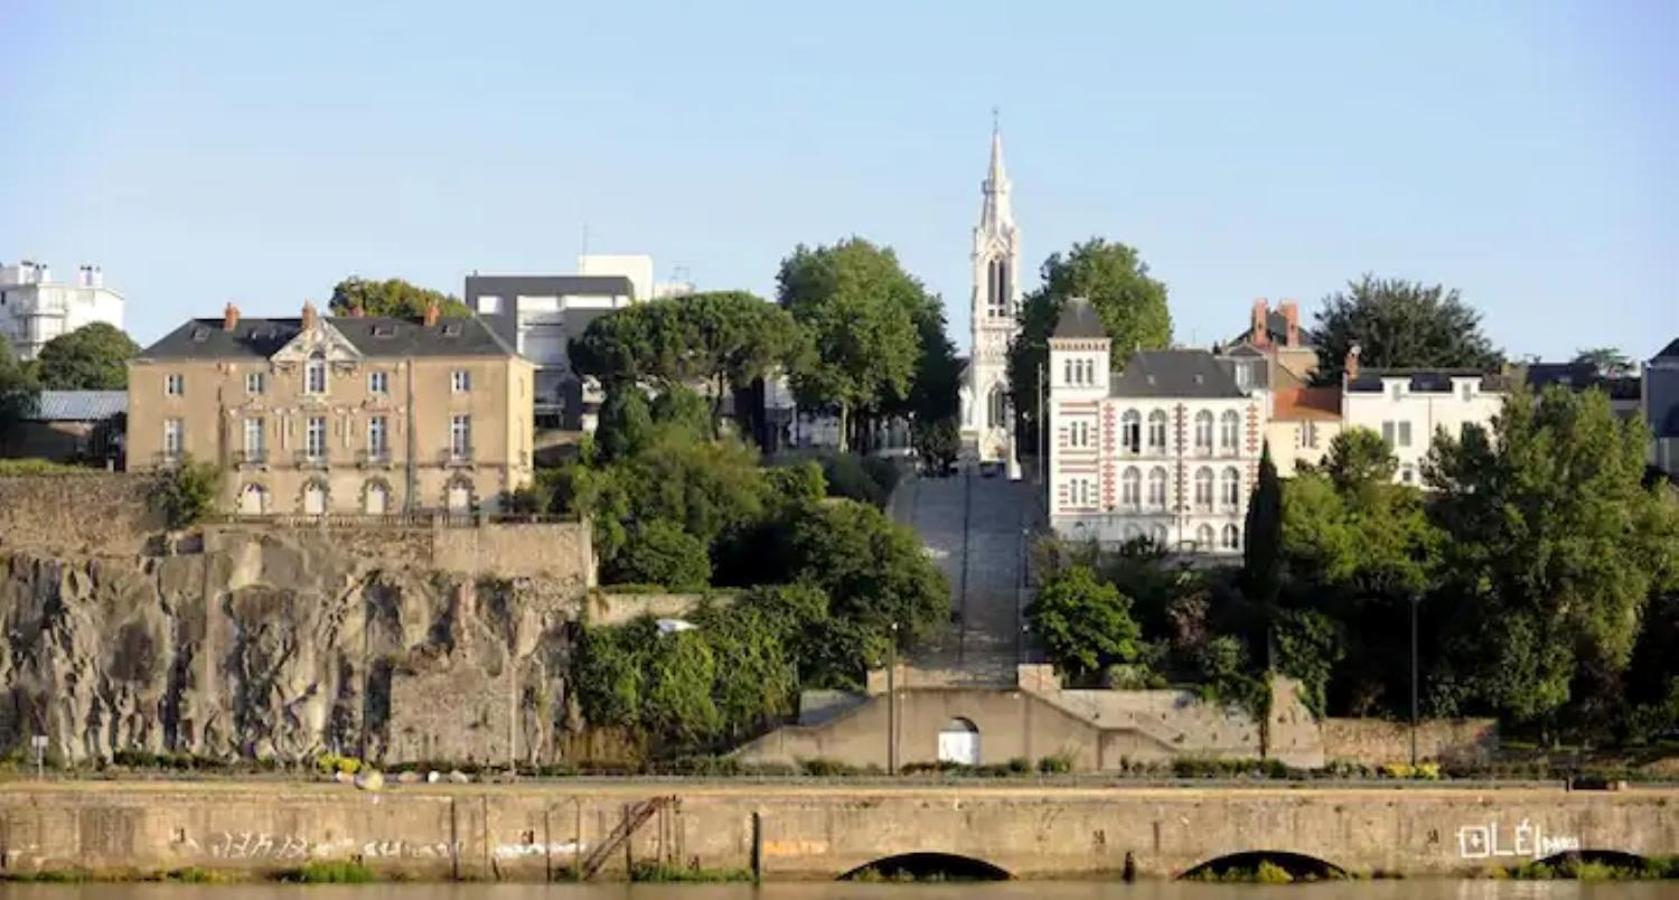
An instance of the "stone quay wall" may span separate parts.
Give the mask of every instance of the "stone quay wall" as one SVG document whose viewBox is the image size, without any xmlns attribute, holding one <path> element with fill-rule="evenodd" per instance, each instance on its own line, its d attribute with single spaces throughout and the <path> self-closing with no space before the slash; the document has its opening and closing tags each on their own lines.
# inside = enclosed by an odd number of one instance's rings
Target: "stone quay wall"
<svg viewBox="0 0 1679 900">
<path fill-rule="evenodd" d="M 915 785 L 556 781 L 524 785 L 396 786 L 374 793 L 331 784 L 18 783 L 0 787 L 0 851 L 7 872 L 69 869 L 150 871 L 191 865 L 256 872 L 294 868 L 312 860 L 354 860 L 391 875 L 537 881 L 564 873 L 618 824 L 628 805 L 665 795 L 673 801 L 608 858 L 604 875 L 622 877 L 627 859 L 745 870 L 758 858 L 766 879 L 829 879 L 905 853 L 940 853 L 982 861 L 1017 877 L 1112 877 L 1130 856 L 1143 876 L 1171 877 L 1230 854 L 1263 850 L 1304 854 L 1355 874 L 1464 875 L 1576 851 L 1614 851 L 1646 856 L 1679 852 L 1679 788 L 1637 788 L 1616 792 L 1567 792 L 1559 788 L 1324 788 L 1250 787 L 1152 788 Z"/>
<path fill-rule="evenodd" d="M 1327 718 L 1322 721 L 1324 758 L 1330 762 L 1348 762 L 1374 766 L 1410 761 L 1411 733 L 1410 723 L 1375 719 Z M 1418 760 L 1448 764 L 1483 765 L 1491 761 L 1499 748 L 1499 729 L 1496 719 L 1451 719 L 1447 720 L 1427 720 L 1419 723 L 1416 734 Z"/>
</svg>

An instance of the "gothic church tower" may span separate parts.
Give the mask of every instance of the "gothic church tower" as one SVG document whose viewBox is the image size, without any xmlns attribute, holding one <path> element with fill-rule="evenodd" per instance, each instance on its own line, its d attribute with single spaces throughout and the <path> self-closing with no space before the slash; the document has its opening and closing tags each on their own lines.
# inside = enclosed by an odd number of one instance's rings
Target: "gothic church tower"
<svg viewBox="0 0 1679 900">
<path fill-rule="evenodd" d="M 1000 132 L 994 124 L 988 173 L 982 184 L 982 206 L 979 221 L 973 230 L 972 346 L 967 379 L 963 387 L 963 441 L 982 463 L 1009 463 L 1013 438 L 1012 407 L 1008 398 L 1007 349 L 1018 332 L 1020 237 L 1013 218 L 1010 196 L 1011 186 L 1005 172 Z"/>
</svg>

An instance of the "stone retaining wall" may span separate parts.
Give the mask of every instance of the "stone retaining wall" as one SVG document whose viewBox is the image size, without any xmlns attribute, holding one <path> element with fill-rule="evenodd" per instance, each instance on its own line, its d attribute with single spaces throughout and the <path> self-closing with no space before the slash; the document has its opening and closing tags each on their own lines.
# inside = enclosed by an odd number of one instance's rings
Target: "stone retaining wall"
<svg viewBox="0 0 1679 900">
<path fill-rule="evenodd" d="M 90 472 L 86 474 L 41 475 L 0 477 L 0 550 L 26 550 L 95 556 L 134 555 L 142 552 L 149 537 L 163 530 L 164 521 L 147 507 L 147 480 L 134 474 Z"/>
<path fill-rule="evenodd" d="M 1411 729 L 1409 723 L 1375 719 L 1329 718 L 1322 721 L 1324 756 L 1330 762 L 1347 762 L 1374 766 L 1410 761 Z M 1417 730 L 1417 753 L 1419 761 L 1466 765 L 1483 765 L 1491 761 L 1499 747 L 1499 728 L 1495 719 L 1456 719 L 1452 720 L 1431 720 L 1420 723 Z"/>
</svg>

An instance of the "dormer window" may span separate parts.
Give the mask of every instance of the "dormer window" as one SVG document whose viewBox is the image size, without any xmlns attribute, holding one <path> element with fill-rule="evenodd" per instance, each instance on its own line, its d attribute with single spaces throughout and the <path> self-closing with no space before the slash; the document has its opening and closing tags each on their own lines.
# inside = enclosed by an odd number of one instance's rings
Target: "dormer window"
<svg viewBox="0 0 1679 900">
<path fill-rule="evenodd" d="M 327 392 L 327 362 L 322 352 L 316 350 L 307 360 L 305 364 L 305 394 L 322 395 Z"/>
<path fill-rule="evenodd" d="M 1397 400 L 1402 399 L 1403 387 L 1400 382 L 1393 383 L 1391 391 L 1392 399 Z"/>
</svg>

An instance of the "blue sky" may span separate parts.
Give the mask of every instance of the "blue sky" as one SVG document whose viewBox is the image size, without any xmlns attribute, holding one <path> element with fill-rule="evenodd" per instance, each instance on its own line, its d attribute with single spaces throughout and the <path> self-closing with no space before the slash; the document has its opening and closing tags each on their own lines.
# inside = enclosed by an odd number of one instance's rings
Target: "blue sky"
<svg viewBox="0 0 1679 900">
<path fill-rule="evenodd" d="M 63 273 L 94 260 L 129 298 L 129 331 L 147 342 L 190 315 L 214 315 L 232 298 L 249 314 L 288 315 L 346 275 L 399 276 L 458 294 L 467 272 L 571 272 L 586 223 L 593 251 L 653 253 L 661 277 L 681 266 L 702 286 L 772 292 L 776 264 L 794 246 L 858 234 L 896 247 L 907 267 L 945 297 L 957 342 L 966 345 L 970 230 L 977 215 L 992 107 L 999 105 L 1027 266 L 1092 234 L 1132 243 L 1169 287 L 1177 339 L 1205 344 L 1240 330 L 1253 297 L 1298 297 L 1307 309 L 1361 271 L 1447 283 L 1484 312 L 1487 331 L 1509 353 L 1555 356 L 1606 343 L 1646 358 L 1679 333 L 1679 3 L 1480 4 L 628 3 L 89 3 L 1 0 L 0 260 L 47 259 Z"/>
</svg>

